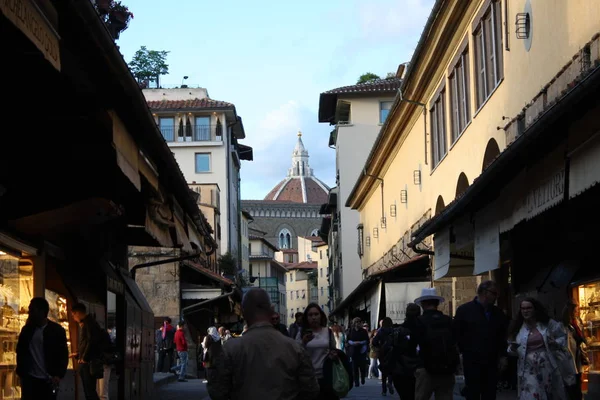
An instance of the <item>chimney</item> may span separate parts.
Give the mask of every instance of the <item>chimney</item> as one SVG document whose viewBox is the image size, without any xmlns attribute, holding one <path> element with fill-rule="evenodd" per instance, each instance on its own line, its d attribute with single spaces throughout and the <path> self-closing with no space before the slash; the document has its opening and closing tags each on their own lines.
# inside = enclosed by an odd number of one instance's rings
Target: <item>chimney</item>
<svg viewBox="0 0 600 400">
<path fill-rule="evenodd" d="M 405 75 L 405 73 L 409 65 L 409 62 L 405 62 L 405 63 L 400 64 L 397 70 L 396 74 L 396 78 L 403 79 Z"/>
</svg>

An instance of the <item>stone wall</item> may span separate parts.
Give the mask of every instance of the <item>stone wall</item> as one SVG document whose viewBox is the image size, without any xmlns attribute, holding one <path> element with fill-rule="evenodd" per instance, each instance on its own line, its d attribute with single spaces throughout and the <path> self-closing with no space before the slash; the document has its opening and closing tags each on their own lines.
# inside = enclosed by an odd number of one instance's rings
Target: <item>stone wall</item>
<svg viewBox="0 0 600 400">
<path fill-rule="evenodd" d="M 454 316 L 456 310 L 459 306 L 472 300 L 476 295 L 477 288 L 483 279 L 481 276 L 469 276 L 465 277 L 449 277 L 440 279 L 434 282 L 434 286 L 438 289 L 438 294 L 445 298 L 445 302 L 440 305 L 440 311 L 447 315 Z M 485 279 L 488 279 L 486 275 Z"/>
</svg>

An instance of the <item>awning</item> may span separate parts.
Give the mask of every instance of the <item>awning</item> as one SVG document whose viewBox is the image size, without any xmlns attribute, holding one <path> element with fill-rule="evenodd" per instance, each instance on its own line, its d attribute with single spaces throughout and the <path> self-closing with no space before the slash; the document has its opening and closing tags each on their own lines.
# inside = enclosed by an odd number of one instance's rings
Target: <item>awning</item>
<svg viewBox="0 0 600 400">
<path fill-rule="evenodd" d="M 198 264 L 192 261 L 186 260 L 182 262 L 183 264 L 218 282 L 227 285 L 233 285 L 234 282 L 214 272 L 209 270 Z"/>
<path fill-rule="evenodd" d="M 372 273 L 371 276 L 376 276 L 381 275 L 401 269 L 405 268 L 417 262 L 421 261 L 428 260 L 429 256 L 427 255 L 418 255 L 406 261 L 398 263 L 391 267 Z"/>
<path fill-rule="evenodd" d="M 194 251 L 190 243 L 190 239 L 189 239 L 182 221 L 177 217 L 174 218 L 175 223 L 175 227 L 177 240 L 177 245 L 182 247 L 183 250 L 188 253 L 193 253 Z"/>
<path fill-rule="evenodd" d="M 375 277 L 369 277 L 361 282 L 336 308 L 332 311 L 331 311 L 330 315 L 337 315 L 344 311 L 349 305 L 353 303 L 358 295 L 363 294 L 367 292 L 381 281 L 381 276 Z"/>
<path fill-rule="evenodd" d="M 141 181 L 138 167 L 139 165 L 139 150 L 135 142 L 128 132 L 120 118 L 115 112 L 111 111 L 110 113 L 113 123 L 113 142 L 115 147 L 117 158 L 117 163 L 121 170 L 128 178 L 138 191 L 141 191 Z"/>
<path fill-rule="evenodd" d="M 219 288 L 207 288 L 199 285 L 187 286 L 182 285 L 181 292 L 182 300 L 206 300 L 216 298 L 222 294 L 222 290 Z"/>
<path fill-rule="evenodd" d="M 600 183 L 600 132 L 580 146 L 570 154 L 569 185 L 569 198 L 575 197 L 596 184 Z"/>
<path fill-rule="evenodd" d="M 212 303 L 219 300 L 224 299 L 228 299 L 230 304 L 230 312 L 234 310 L 234 302 L 230 297 L 236 292 L 231 290 L 231 292 L 224 294 L 214 298 L 199 302 L 190 306 L 184 307 L 181 311 L 184 316 L 187 316 L 194 313 L 202 311 L 213 312 L 212 310 L 205 308 Z"/>
<path fill-rule="evenodd" d="M 415 299 L 419 297 L 423 288 L 427 288 L 431 287 L 430 282 L 386 282 L 385 285 L 386 316 L 391 318 L 394 323 L 400 323 L 404 322 L 407 304 L 413 303 Z"/>
<path fill-rule="evenodd" d="M 151 236 L 163 247 L 168 247 L 170 248 L 175 247 L 172 240 L 168 227 L 162 227 L 157 224 L 152 218 L 149 211 L 147 206 L 146 214 L 145 227 L 146 232 Z"/>
<path fill-rule="evenodd" d="M 544 111 L 537 120 L 530 125 L 521 136 L 520 136 L 495 159 L 467 189 L 461 197 L 451 203 L 439 214 L 428 221 L 414 232 L 410 247 L 416 246 L 427 237 L 439 231 L 468 210 L 470 206 L 474 205 L 472 212 L 486 199 L 494 196 L 523 169 L 526 165 L 532 161 L 528 154 L 531 149 L 539 148 L 540 139 L 549 140 L 552 134 L 561 136 L 565 131 L 550 129 L 563 117 L 568 118 L 568 113 L 581 111 L 573 105 L 582 104 L 591 96 L 595 96 L 600 87 L 600 67 L 595 67 L 590 74 L 583 78 L 566 94 L 555 103 Z M 595 104 L 597 100 L 593 100 L 590 105 Z"/>
<path fill-rule="evenodd" d="M 238 150 L 239 158 L 242 160 L 252 161 L 253 159 L 253 151 L 252 147 L 240 144 L 238 144 Z"/>
</svg>

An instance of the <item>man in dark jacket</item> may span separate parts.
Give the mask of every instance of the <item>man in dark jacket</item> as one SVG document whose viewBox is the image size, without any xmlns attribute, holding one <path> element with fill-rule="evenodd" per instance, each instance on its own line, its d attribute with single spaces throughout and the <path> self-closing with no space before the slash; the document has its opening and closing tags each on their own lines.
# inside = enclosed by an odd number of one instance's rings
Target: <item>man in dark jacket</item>
<svg viewBox="0 0 600 400">
<path fill-rule="evenodd" d="M 477 295 L 474 300 L 458 307 L 454 321 L 454 327 L 460 350 L 463 356 L 463 363 L 467 400 L 495 400 L 497 387 L 498 367 L 506 363 L 507 336 L 508 320 L 504 313 L 494 305 L 498 296 L 498 289 L 493 281 L 485 281 L 478 286 Z"/>
<path fill-rule="evenodd" d="M 17 373 L 21 379 L 22 395 L 22 400 L 56 400 L 59 382 L 66 374 L 68 363 L 68 350 L 65 330 L 58 324 L 48 320 L 49 304 L 44 298 L 36 297 L 31 300 L 29 307 L 29 317 L 19 336 L 16 350 L 17 356 Z"/>
<path fill-rule="evenodd" d="M 275 329 L 279 331 L 284 335 L 289 337 L 289 333 L 285 325 L 280 322 L 280 314 L 276 312 L 274 312 L 271 318 L 271 321 Z"/>
<path fill-rule="evenodd" d="M 359 387 L 359 376 L 360 378 L 360 383 L 365 384 L 365 380 L 367 373 L 367 358 L 369 343 L 369 338 L 368 333 L 362 326 L 361 318 L 357 317 L 352 320 L 352 327 L 347 336 L 347 354 L 351 359 L 355 386 Z"/>
<path fill-rule="evenodd" d="M 92 315 L 87 314 L 87 309 L 85 305 L 81 303 L 77 303 L 71 308 L 73 319 L 80 324 L 81 328 L 79 336 L 79 342 L 77 355 L 79 367 L 79 371 L 86 400 L 99 400 L 96 388 L 98 376 L 94 373 L 92 364 L 96 365 L 103 370 L 103 363 L 99 360 L 102 360 L 106 347 L 105 332 L 99 325 Z"/>
</svg>

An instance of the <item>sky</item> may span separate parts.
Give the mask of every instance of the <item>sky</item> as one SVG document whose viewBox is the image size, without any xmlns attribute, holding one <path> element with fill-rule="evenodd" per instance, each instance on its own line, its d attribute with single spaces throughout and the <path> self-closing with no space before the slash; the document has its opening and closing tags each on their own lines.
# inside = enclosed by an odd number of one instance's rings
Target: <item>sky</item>
<svg viewBox="0 0 600 400">
<path fill-rule="evenodd" d="M 395 72 L 399 64 L 410 60 L 435 0 L 356 0 L 252 1 L 230 0 L 226 2 L 199 0 L 121 0 L 134 15 L 127 30 L 122 33 L 117 43 L 127 63 L 142 45 L 151 50 L 168 50 L 169 75 L 161 77 L 161 85 L 181 85 L 183 76 L 188 76 L 187 85 L 207 88 L 210 98 L 233 103 L 243 120 L 246 138 L 240 142 L 254 148 L 254 161 L 242 163 L 242 199 L 262 199 L 286 174 L 291 164 L 291 154 L 300 130 L 316 176 L 330 186 L 335 185 L 335 151 L 328 147 L 329 132 L 334 128 L 317 120 L 319 93 L 339 87 L 355 84 L 359 76 L 366 72 L 372 72 L 384 77 L 389 72 Z"/>
</svg>

